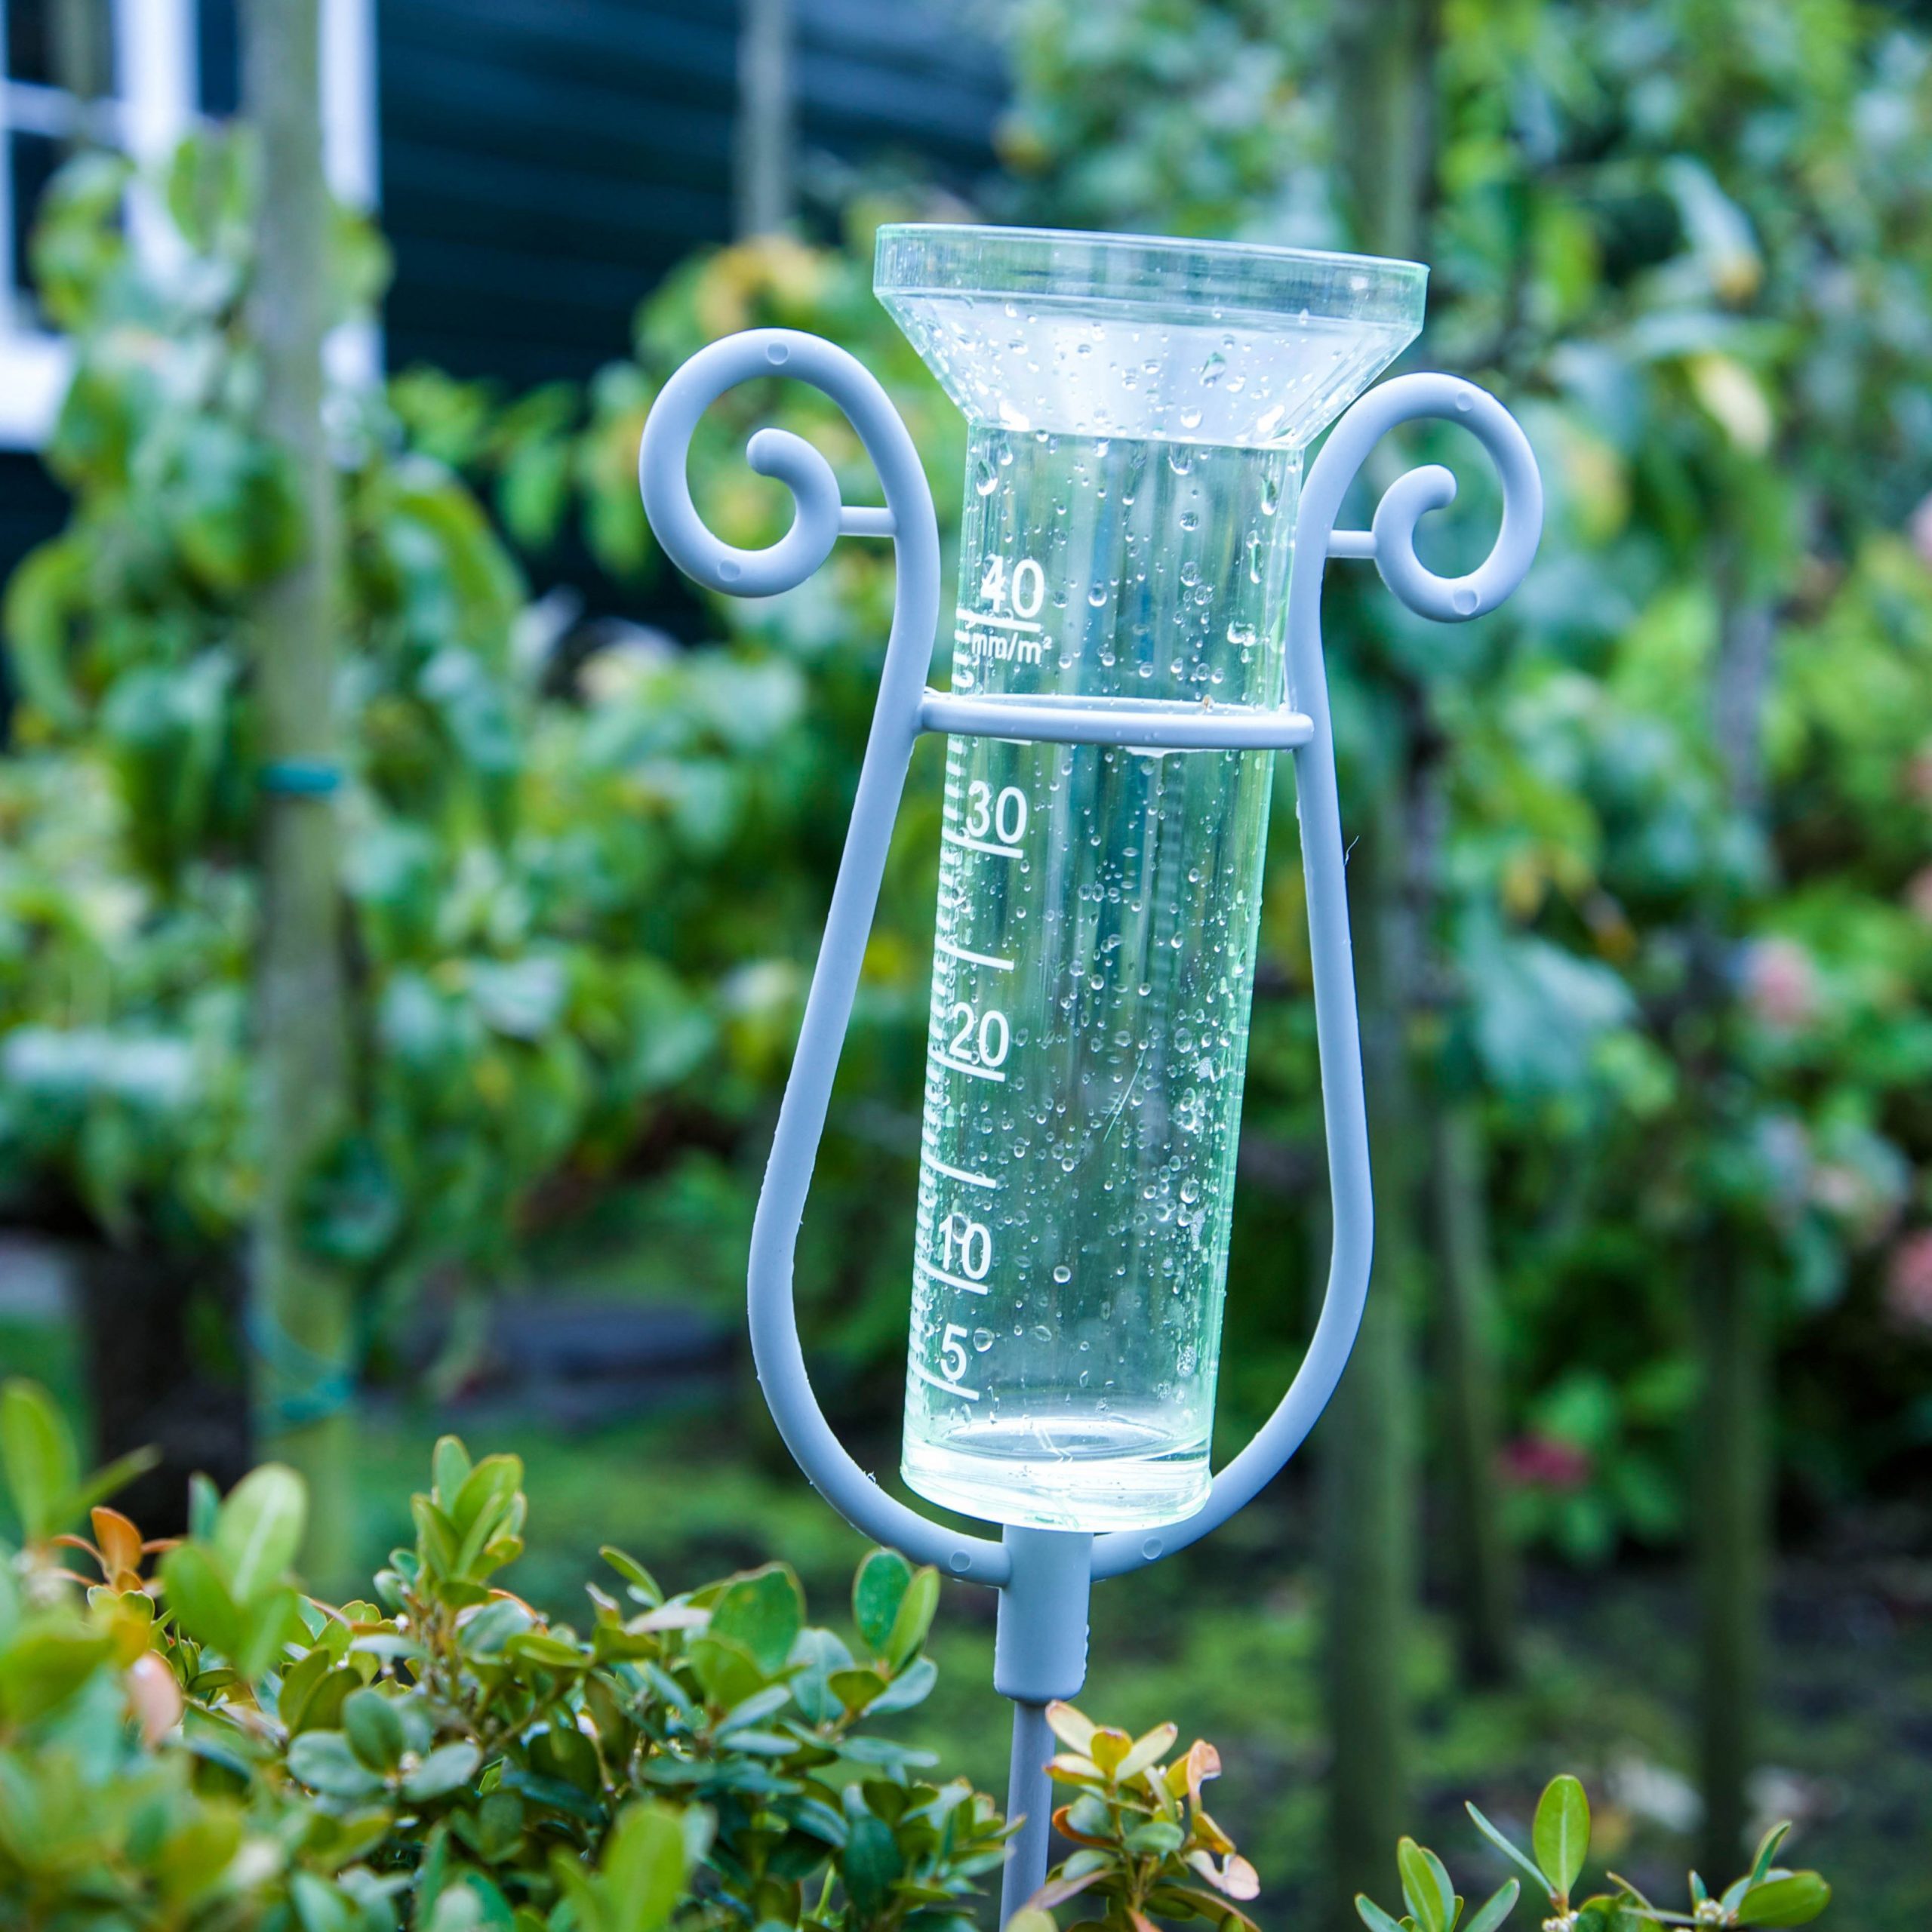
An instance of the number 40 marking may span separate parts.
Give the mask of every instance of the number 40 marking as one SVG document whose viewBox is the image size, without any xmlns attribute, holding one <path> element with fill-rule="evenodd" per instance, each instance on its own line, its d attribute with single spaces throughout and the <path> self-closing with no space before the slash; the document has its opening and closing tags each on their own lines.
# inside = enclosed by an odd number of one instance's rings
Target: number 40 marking
<svg viewBox="0 0 1932 1932">
<path fill-rule="evenodd" d="M 1044 571 L 1038 561 L 1030 558 L 1022 558 L 1012 567 L 1010 581 L 1005 558 L 996 554 L 988 558 L 980 591 L 980 601 L 991 614 L 1001 614 L 1007 609 L 1010 595 L 1012 613 L 1021 620 L 1036 619 L 1044 606 L 1045 594 Z"/>
</svg>

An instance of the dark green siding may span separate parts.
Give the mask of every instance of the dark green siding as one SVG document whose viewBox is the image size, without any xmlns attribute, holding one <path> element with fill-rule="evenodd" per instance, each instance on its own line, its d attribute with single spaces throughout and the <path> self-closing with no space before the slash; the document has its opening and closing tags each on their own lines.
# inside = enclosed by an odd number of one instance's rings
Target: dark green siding
<svg viewBox="0 0 1932 1932">
<path fill-rule="evenodd" d="M 625 349 L 636 303 L 692 248 L 730 235 L 738 24 L 737 0 L 377 0 L 382 216 L 396 257 L 385 324 L 390 367 L 429 361 L 464 375 L 497 377 L 511 388 L 557 377 L 583 377 Z M 799 168 L 804 181 L 835 189 L 838 174 L 883 158 L 905 162 L 954 189 L 968 190 L 992 165 L 992 134 L 1005 85 L 995 53 L 966 23 L 983 0 L 796 0 Z M 63 519 L 63 496 L 30 454 L 0 452 L 0 574 Z M 235 110 L 238 75 L 235 0 L 200 0 L 198 41 L 202 110 L 219 117 Z"/>
<path fill-rule="evenodd" d="M 426 360 L 460 374 L 497 375 L 515 384 L 586 374 L 624 348 L 635 304 L 693 247 L 729 237 L 739 10 L 720 0 L 380 0 L 380 53 L 383 211 L 397 264 L 386 318 L 392 367 Z M 801 158 L 808 171 L 815 155 L 859 165 L 878 153 L 909 154 L 956 185 L 986 172 L 1001 87 L 997 65 L 983 45 L 961 34 L 943 0 L 799 0 L 797 63 Z"/>
</svg>

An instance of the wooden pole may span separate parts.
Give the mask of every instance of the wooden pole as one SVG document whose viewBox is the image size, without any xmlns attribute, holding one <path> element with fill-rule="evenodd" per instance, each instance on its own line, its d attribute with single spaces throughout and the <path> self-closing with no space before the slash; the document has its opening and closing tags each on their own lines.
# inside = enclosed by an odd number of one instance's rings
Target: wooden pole
<svg viewBox="0 0 1932 1932">
<path fill-rule="evenodd" d="M 48 17 L 49 65 L 55 85 L 73 98 L 76 109 L 74 122 L 62 145 L 69 155 L 92 144 L 96 137 L 91 110 L 112 91 L 113 80 L 111 26 L 105 0 L 54 0 Z"/>
<path fill-rule="evenodd" d="M 1705 1811 L 1701 1855 L 1705 1876 L 1714 1886 L 1728 1881 L 1747 1852 L 1749 1777 L 1758 1761 L 1764 1678 L 1765 1601 L 1770 1562 L 1771 1337 L 1763 1281 L 1749 1232 L 1731 1225 L 1718 1213 L 1695 1259 L 1699 1276 L 1692 1287 L 1701 1383 L 1695 1432 L 1700 1519 L 1695 1541 L 1700 1619 L 1700 1767 Z M 1721 621 L 1711 691 L 1712 732 L 1734 811 L 1761 824 L 1764 808 L 1761 745 L 1773 666 L 1777 617 L 1769 602 L 1733 595 Z M 1719 964 L 1733 937 L 1720 931 L 1708 936 L 1706 991 L 1716 1032 L 1724 1031 L 1722 1008 L 1734 998 L 1730 975 Z M 1703 1101 L 1706 1131 L 1726 1131 L 1721 1094 L 1707 1092 Z M 1706 1083 L 1724 1078 L 1716 1067 L 1706 1071 Z"/>
<path fill-rule="evenodd" d="M 257 1433 L 263 1452 L 296 1466 L 310 1484 L 307 1575 L 323 1586 L 343 1576 L 352 1524 L 349 1403 L 355 1361 L 350 1284 L 304 1253 L 297 1223 L 302 1183 L 349 1120 L 349 1038 L 334 799 L 340 539 L 337 488 L 322 420 L 328 202 L 323 170 L 318 0 L 244 0 L 243 106 L 260 146 L 260 201 L 248 318 L 262 361 L 262 423 L 288 463 L 304 540 L 299 558 L 262 595 L 255 632 L 255 690 L 264 763 L 261 900 L 256 1001 L 263 1191 L 253 1247 L 249 1323 L 256 1367 Z"/>
<path fill-rule="evenodd" d="M 1325 1667 L 1333 1754 L 1330 1784 L 1328 1923 L 1339 1932 L 1355 1927 L 1353 1895 L 1383 1881 L 1397 1835 L 1407 1827 L 1407 1706 L 1404 1685 L 1419 1535 L 1410 1314 L 1418 1270 L 1417 1118 L 1407 1046 L 1417 937 L 1407 875 L 1414 734 L 1411 692 L 1384 688 L 1377 703 L 1381 762 L 1374 795 L 1350 810 L 1359 837 L 1350 860 L 1350 887 L 1376 1195 L 1376 1266 L 1363 1327 L 1321 1435 L 1326 1597 Z M 1418 254 L 1433 168 L 1432 58 L 1437 0 L 1361 0 L 1337 11 L 1336 150 L 1354 242 L 1368 252 L 1408 257 Z"/>
<path fill-rule="evenodd" d="M 1438 1265 L 1437 1324 L 1451 1561 L 1463 1666 L 1472 1681 L 1491 1686 L 1508 1681 L 1515 1673 L 1515 1565 L 1500 1510 L 1496 1472 L 1500 1447 L 1497 1319 L 1488 1229 L 1485 1137 L 1478 1103 L 1472 1098 L 1438 1092 L 1432 1100 L 1432 1221 Z"/>
<path fill-rule="evenodd" d="M 1407 1055 L 1400 889 L 1389 877 L 1402 867 L 1400 777 L 1392 773 L 1374 808 L 1351 814 L 1361 830 L 1350 858 L 1349 875 L 1377 1217 L 1374 1272 L 1355 1347 L 1322 1427 L 1321 1456 L 1326 1607 L 1324 1677 L 1333 1761 L 1329 1782 L 1329 1924 L 1343 1932 L 1355 1922 L 1353 1897 L 1382 1879 L 1407 1819 L 1407 1705 L 1404 1688 L 1419 1538 L 1411 1309 L 1417 1294 L 1417 1200 L 1413 1152 L 1417 1118 Z"/>
<path fill-rule="evenodd" d="M 735 134 L 735 228 L 740 240 L 774 234 L 787 228 L 795 215 L 795 25 L 792 0 L 744 0 L 737 55 L 739 94 Z"/>
</svg>

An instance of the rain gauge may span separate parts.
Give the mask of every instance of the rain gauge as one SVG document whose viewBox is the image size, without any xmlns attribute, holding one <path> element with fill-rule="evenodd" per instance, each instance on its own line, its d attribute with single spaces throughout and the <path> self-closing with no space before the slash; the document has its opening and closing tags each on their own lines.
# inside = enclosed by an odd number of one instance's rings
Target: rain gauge
<svg viewBox="0 0 1932 1932">
<path fill-rule="evenodd" d="M 1493 610 L 1521 581 L 1540 534 L 1541 487 L 1527 440 L 1494 398 L 1457 378 L 1411 374 L 1363 393 L 1420 329 L 1427 270 L 1406 262 L 1258 247 L 946 224 L 881 229 L 874 288 L 970 426 L 955 599 L 942 623 L 939 531 L 917 451 L 875 379 L 844 350 L 795 331 L 747 331 L 700 351 L 660 394 L 639 453 L 645 509 L 666 553 L 714 590 L 769 596 L 808 577 L 841 534 L 892 540 L 898 566 L 894 622 L 844 852 L 752 1234 L 749 1313 L 760 1382 L 786 1441 L 827 1500 L 878 1541 L 1001 1592 L 995 1683 L 1016 1703 L 1011 1815 L 1023 1817 L 1005 1875 L 1002 1921 L 1040 1882 L 1048 1853 L 1045 1706 L 1084 1681 L 1089 1585 L 1168 1555 L 1217 1527 L 1280 1469 L 1327 1402 L 1352 1345 L 1368 1283 L 1372 1206 L 1341 830 L 1318 616 L 1326 560 L 1367 558 L 1411 609 L 1453 622 Z M 957 1532 L 888 1495 L 838 1443 L 810 1389 L 792 1308 L 793 1252 L 912 748 L 925 731 L 947 738 L 907 1363 L 903 1477 L 918 1496 L 1002 1527 L 1000 1541 Z M 1209 1455 L 1269 811 L 1276 752 L 1294 758 L 1334 1232 L 1327 1295 L 1303 1363 L 1274 1415 L 1218 1475 Z M 691 503 L 686 455 L 703 409 L 737 382 L 779 374 L 815 385 L 847 414 L 880 475 L 884 507 L 846 507 L 826 460 L 803 438 L 768 429 L 750 439 L 747 460 L 794 495 L 790 530 L 757 552 L 720 543 Z M 1439 577 L 1415 555 L 1417 522 L 1455 494 L 1449 472 L 1425 466 L 1393 481 L 1366 529 L 1336 529 L 1346 488 L 1385 430 L 1425 416 L 1462 425 L 1484 445 L 1502 482 L 1502 526 L 1488 558 L 1468 576 Z M 940 645 L 950 646 L 948 689 L 928 684 Z"/>
</svg>

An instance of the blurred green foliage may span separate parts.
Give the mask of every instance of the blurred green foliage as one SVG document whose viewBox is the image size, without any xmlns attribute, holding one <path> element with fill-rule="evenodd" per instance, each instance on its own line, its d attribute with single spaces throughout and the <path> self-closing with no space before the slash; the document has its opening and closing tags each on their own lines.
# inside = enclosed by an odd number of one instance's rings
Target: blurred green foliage
<svg viewBox="0 0 1932 1932">
<path fill-rule="evenodd" d="M 358 1271 L 374 1317 L 401 1309 L 432 1272 L 475 1288 L 512 1272 L 549 1191 L 574 1202 L 650 1145 L 738 1140 L 780 1079 L 871 692 L 865 655 L 841 648 L 848 627 L 881 626 L 890 589 L 875 560 L 860 558 L 817 589 L 817 623 L 700 653 L 632 635 L 574 671 L 552 611 L 529 602 L 518 566 L 451 464 L 471 457 L 460 392 L 418 376 L 382 394 L 332 395 L 350 565 L 339 594 L 352 661 L 341 695 L 350 746 L 343 889 L 352 909 L 359 1121 L 311 1179 L 305 1235 L 316 1252 Z M 75 1202 L 112 1238 L 214 1248 L 238 1238 L 255 1196 L 246 1029 L 257 881 L 252 851 L 257 780 L 244 616 L 286 553 L 277 462 L 251 427 L 254 356 L 242 326 L 248 177 L 241 145 L 210 136 L 184 147 L 165 183 L 183 258 L 162 266 L 136 259 L 118 220 L 127 171 L 94 158 L 66 172 L 51 196 L 35 256 L 79 363 L 48 459 L 77 500 L 72 525 L 15 574 L 7 620 L 21 691 L 14 756 L 0 770 L 0 1143 L 16 1214 L 52 1216 Z M 746 286 L 688 276 L 654 310 L 657 364 L 674 365 L 724 301 L 772 302 L 826 319 L 870 297 L 852 269 L 795 251 L 745 263 Z M 641 525 L 629 477 L 648 378 L 629 370 L 598 386 L 594 424 L 569 448 L 614 563 L 638 558 Z M 494 433 L 515 451 L 504 501 L 523 503 L 548 417 L 527 407 Z M 900 1007 L 914 976 L 911 955 L 868 1005 L 912 1075 Z M 345 313 L 376 278 L 371 238 L 345 226 Z M 840 463 L 857 492 L 850 436 Z"/>
<path fill-rule="evenodd" d="M 1457 4 L 1447 7 L 1436 71 L 1442 147 L 1427 357 L 1495 387 L 1530 428 L 1551 494 L 1543 556 L 1506 613 L 1447 633 L 1341 580 L 1331 592 L 1345 798 L 1374 773 L 1378 680 L 1412 691 L 1440 762 L 1444 805 L 1417 1049 L 1444 1092 L 1476 1100 L 1487 1136 L 1513 1438 L 1505 1467 L 1518 1528 L 1583 1559 L 1682 1534 L 1689 1270 L 1714 1236 L 1761 1254 L 1781 1316 L 1783 1466 L 1796 1498 L 1820 1503 L 1923 1469 L 1932 1435 L 1932 529 L 1919 457 L 1932 423 L 1932 55 L 1918 31 L 1843 0 Z M 958 513 L 959 426 L 869 294 L 869 209 L 840 248 L 773 239 L 694 260 L 640 313 L 635 350 L 589 385 L 509 399 L 422 371 L 331 402 L 349 533 L 346 891 L 353 908 L 360 1123 L 313 1180 L 309 1238 L 366 1281 L 372 1318 L 404 1309 L 426 1278 L 485 1287 L 620 1191 L 641 1192 L 657 1225 L 743 1226 L 840 842 L 890 611 L 890 555 L 856 542 L 785 598 L 703 605 L 710 641 L 688 650 L 640 629 L 571 630 L 556 599 L 529 601 L 511 547 L 540 556 L 570 523 L 613 576 L 640 584 L 661 570 L 635 496 L 635 438 L 657 384 L 703 341 L 773 323 L 827 334 L 877 369 L 914 428 L 949 531 Z M 73 525 L 17 574 L 8 598 L 20 753 L 0 766 L 0 1153 L 17 1214 L 75 1201 L 116 1238 L 232 1243 L 254 1198 L 245 1045 L 255 772 L 239 615 L 286 544 L 275 465 L 248 429 L 251 357 L 239 326 L 247 183 L 227 143 L 198 138 L 166 186 L 185 248 L 165 271 L 135 260 L 115 220 L 122 176 L 97 160 L 62 177 L 35 257 L 47 301 L 79 343 L 79 371 L 49 459 L 77 497 Z M 1011 211 L 1026 218 L 1335 245 L 1331 159 L 1348 132 L 1321 85 L 1325 10 L 1300 0 L 1222 7 L 1026 0 L 1014 25 L 1018 97 L 1002 137 Z M 909 790 L 801 1256 L 801 1292 L 843 1365 L 889 1392 L 903 1327 L 937 805 L 930 759 Z M 1223 1384 L 1231 1436 L 1273 1401 L 1299 1350 L 1317 1097 L 1287 771 L 1271 860 Z M 739 389 L 706 417 L 691 462 L 700 506 L 733 541 L 764 541 L 783 522 L 783 493 L 743 465 L 746 435 L 775 422 L 817 441 L 854 503 L 875 491 L 848 426 L 799 384 Z M 1771 657 L 1766 728 L 1743 744 L 1710 710 L 1711 666 L 1740 614 L 1765 625 Z M 1411 451 L 1462 462 L 1469 503 L 1432 540 L 1447 558 L 1485 543 L 1488 485 L 1447 435 Z M 380 281 L 379 251 L 344 224 L 344 312 Z M 1734 808 L 1739 759 L 1764 810 Z"/>
<path fill-rule="evenodd" d="M 1519 1523 L 1583 1558 L 1682 1528 L 1678 1440 L 1694 1391 L 1685 1332 L 1700 1244 L 1714 1241 L 1753 1257 L 1780 1312 L 1786 1469 L 1814 1504 L 1923 1464 L 1929 1429 L 1925 1074 L 1932 1048 L 1932 531 L 1921 457 L 1932 404 L 1932 47 L 1898 15 L 1837 0 L 1449 3 L 1432 72 L 1437 144 L 1429 321 L 1417 355 L 1485 381 L 1520 414 L 1542 457 L 1551 514 L 1537 571 L 1505 613 L 1456 635 L 1408 622 L 1385 596 L 1331 591 L 1346 799 L 1386 755 L 1377 705 L 1407 692 L 1439 775 L 1443 821 L 1424 899 L 1431 988 L 1416 1046 L 1441 1091 L 1479 1098 L 1488 1136 L 1515 1441 L 1508 1463 Z M 1291 0 L 1201 11 L 1151 0 L 1105 9 L 1028 0 L 1015 37 L 1020 87 L 1005 149 L 1026 217 L 1346 247 L 1333 183 L 1349 122 L 1324 88 L 1327 9 Z M 1763 729 L 1712 688 L 1722 658 L 1750 657 L 1752 626 L 1768 658 Z M 1250 1123 L 1290 1102 L 1261 1014 Z"/>
</svg>

